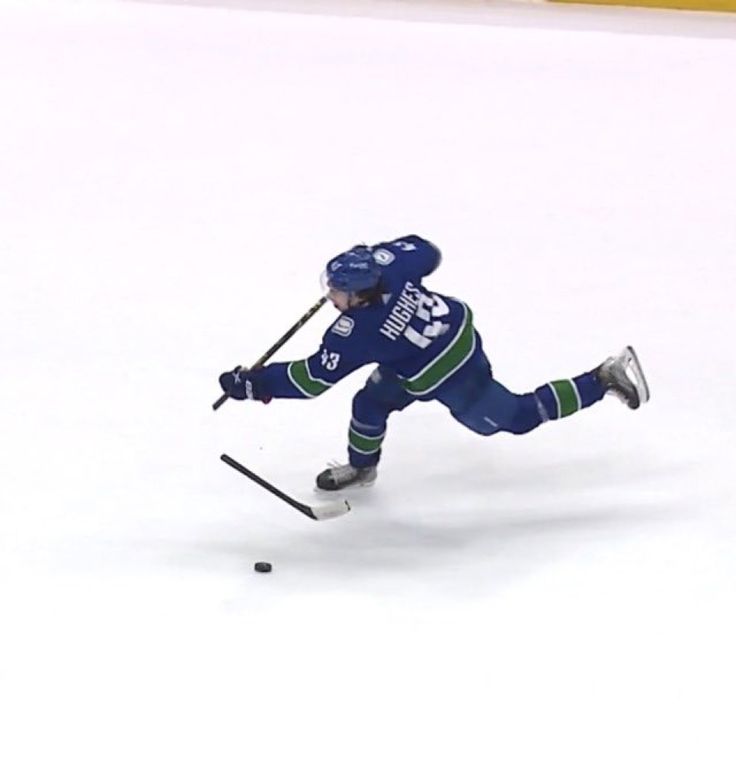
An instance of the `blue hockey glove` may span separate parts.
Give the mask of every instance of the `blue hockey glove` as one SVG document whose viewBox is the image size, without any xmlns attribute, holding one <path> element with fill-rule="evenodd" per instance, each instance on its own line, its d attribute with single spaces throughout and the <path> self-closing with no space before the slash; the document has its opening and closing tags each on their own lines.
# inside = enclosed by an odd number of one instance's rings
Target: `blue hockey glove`
<svg viewBox="0 0 736 774">
<path fill-rule="evenodd" d="M 238 400 L 255 400 L 267 403 L 271 401 L 271 396 L 264 394 L 263 374 L 258 369 L 249 371 L 236 368 L 220 375 L 219 381 L 223 391 L 231 398 Z"/>
</svg>

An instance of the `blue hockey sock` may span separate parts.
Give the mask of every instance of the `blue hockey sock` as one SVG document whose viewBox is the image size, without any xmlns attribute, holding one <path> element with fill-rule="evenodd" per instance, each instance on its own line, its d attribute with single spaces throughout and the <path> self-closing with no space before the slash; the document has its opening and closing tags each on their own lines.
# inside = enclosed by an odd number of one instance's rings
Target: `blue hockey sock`
<svg viewBox="0 0 736 774">
<path fill-rule="evenodd" d="M 539 411 L 543 421 L 565 417 L 591 405 L 602 399 L 605 394 L 605 390 L 596 376 L 595 372 L 591 371 L 570 379 L 557 380 L 546 384 L 536 389 L 535 394 Z"/>
<path fill-rule="evenodd" d="M 381 447 L 386 431 L 385 424 L 383 427 L 364 424 L 353 418 L 350 422 L 348 451 L 350 464 L 356 468 L 373 466 L 377 464 L 380 457 Z"/>
</svg>

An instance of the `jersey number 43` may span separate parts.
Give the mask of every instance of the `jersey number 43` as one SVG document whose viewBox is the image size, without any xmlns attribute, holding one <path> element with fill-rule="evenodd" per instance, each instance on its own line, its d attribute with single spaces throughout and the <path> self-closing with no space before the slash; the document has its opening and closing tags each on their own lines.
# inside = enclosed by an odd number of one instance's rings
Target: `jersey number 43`
<svg viewBox="0 0 736 774">
<path fill-rule="evenodd" d="M 405 329 L 404 334 L 413 344 L 423 349 L 429 346 L 435 338 L 445 333 L 450 326 L 440 320 L 450 312 L 448 306 L 442 298 L 435 294 L 430 295 L 420 294 L 415 317 L 426 323 L 423 327 L 421 333 L 410 325 Z"/>
</svg>

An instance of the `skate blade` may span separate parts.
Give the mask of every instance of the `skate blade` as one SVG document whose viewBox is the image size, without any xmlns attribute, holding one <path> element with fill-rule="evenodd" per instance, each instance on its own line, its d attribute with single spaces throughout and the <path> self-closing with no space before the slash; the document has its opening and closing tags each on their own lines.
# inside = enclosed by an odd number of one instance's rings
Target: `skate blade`
<svg viewBox="0 0 736 774">
<path fill-rule="evenodd" d="M 339 497 L 343 493 L 349 490 L 354 493 L 361 489 L 367 489 L 372 487 L 376 482 L 376 478 L 368 482 L 359 482 L 348 485 L 339 489 L 331 490 L 321 489 L 315 485 L 313 490 L 316 494 L 324 496 L 328 498 Z"/>
<path fill-rule="evenodd" d="M 624 350 L 625 367 L 637 392 L 640 401 L 640 405 L 649 401 L 650 395 L 650 390 L 638 357 L 633 347 L 629 345 Z"/>
</svg>

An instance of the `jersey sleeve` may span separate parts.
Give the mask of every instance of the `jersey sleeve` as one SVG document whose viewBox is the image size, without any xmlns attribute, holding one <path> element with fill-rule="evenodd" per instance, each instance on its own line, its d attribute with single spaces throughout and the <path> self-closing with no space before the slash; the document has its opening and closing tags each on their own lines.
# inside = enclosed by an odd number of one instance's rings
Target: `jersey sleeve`
<svg viewBox="0 0 736 774">
<path fill-rule="evenodd" d="M 313 398 L 319 396 L 343 378 L 365 364 L 372 362 L 355 342 L 348 339 L 344 332 L 349 326 L 352 330 L 353 321 L 347 317 L 341 317 L 324 335 L 320 349 L 305 359 L 271 364 L 263 368 L 260 376 L 264 393 L 275 398 Z"/>
<path fill-rule="evenodd" d="M 395 262 L 401 264 L 406 274 L 412 278 L 419 279 L 430 274 L 435 271 L 441 262 L 441 252 L 433 243 L 416 235 L 409 235 L 392 241 L 378 244 L 373 247 L 374 258 L 379 265 L 388 267 Z"/>
</svg>

